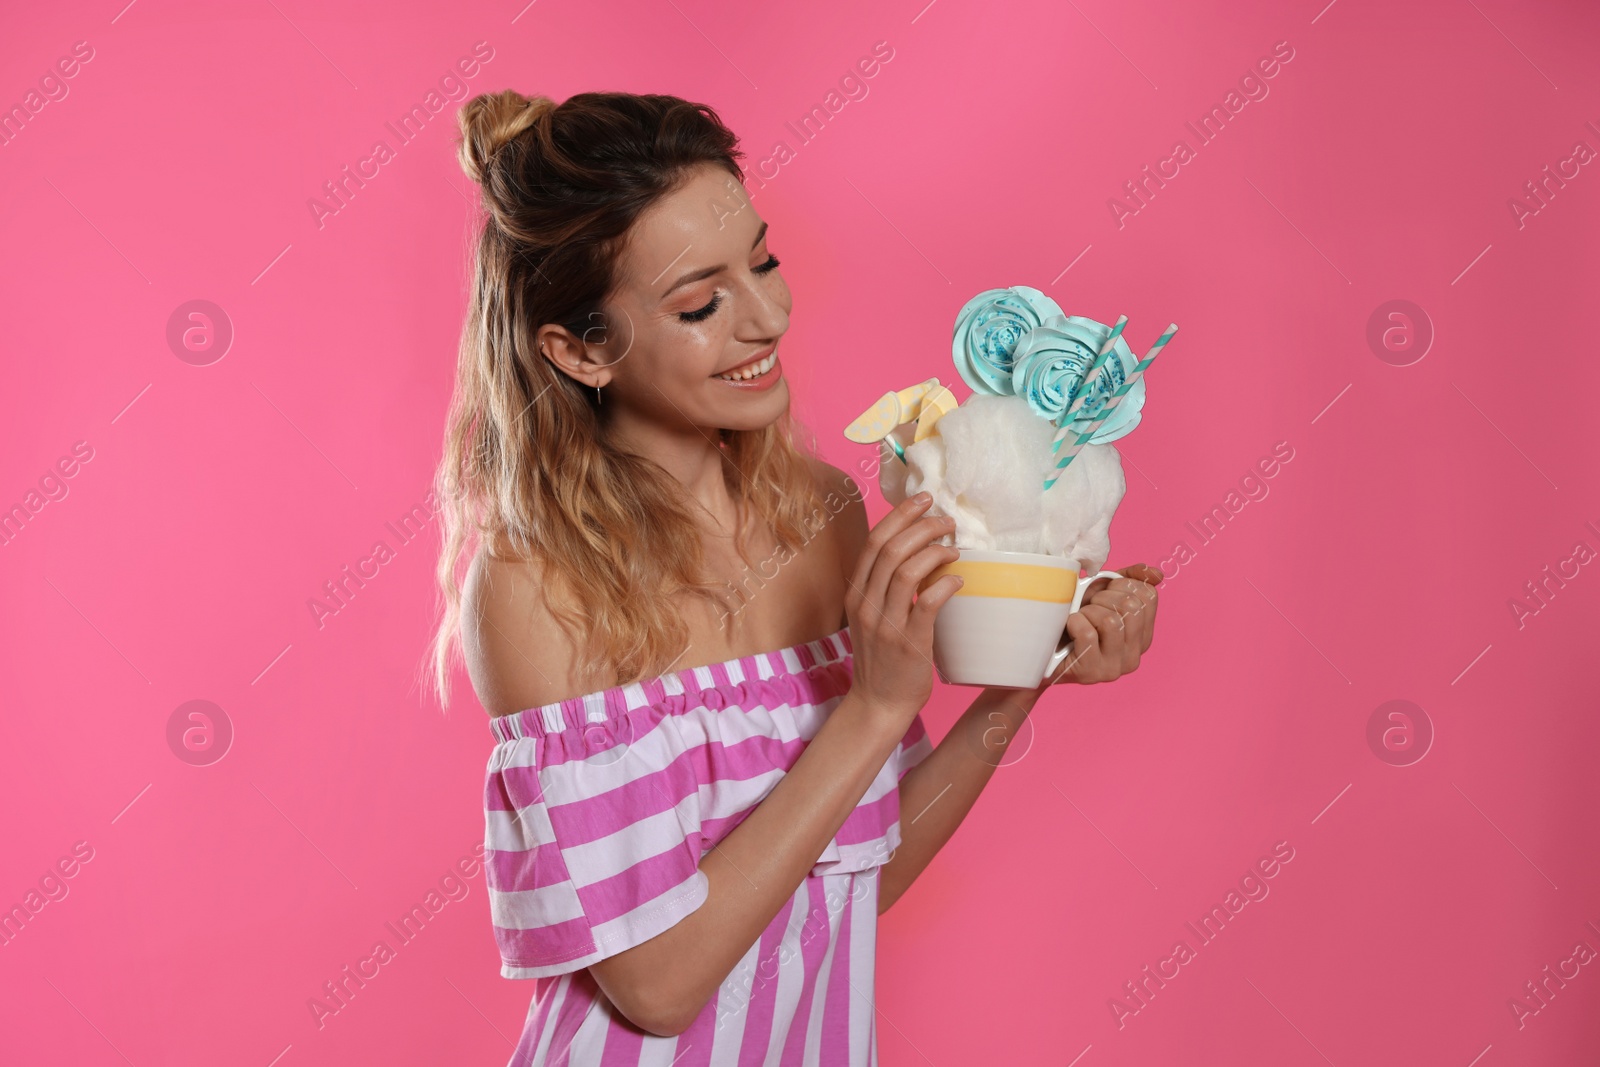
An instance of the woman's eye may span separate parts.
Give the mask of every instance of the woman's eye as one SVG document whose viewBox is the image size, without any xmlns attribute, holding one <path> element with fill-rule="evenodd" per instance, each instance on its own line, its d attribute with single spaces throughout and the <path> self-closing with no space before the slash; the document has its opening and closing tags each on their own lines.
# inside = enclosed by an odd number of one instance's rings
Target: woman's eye
<svg viewBox="0 0 1600 1067">
<path fill-rule="evenodd" d="M 698 322 L 710 317 L 717 310 L 720 305 L 722 297 L 719 291 L 707 305 L 694 311 L 679 313 L 680 320 L 687 322 Z"/>
<path fill-rule="evenodd" d="M 717 311 L 721 304 L 722 296 L 720 290 L 707 305 L 692 311 L 679 313 L 680 320 L 686 322 L 697 322 L 705 320 Z M 780 261 L 776 256 L 769 253 L 768 259 L 751 270 L 762 275 L 769 273 L 780 265 Z"/>
</svg>

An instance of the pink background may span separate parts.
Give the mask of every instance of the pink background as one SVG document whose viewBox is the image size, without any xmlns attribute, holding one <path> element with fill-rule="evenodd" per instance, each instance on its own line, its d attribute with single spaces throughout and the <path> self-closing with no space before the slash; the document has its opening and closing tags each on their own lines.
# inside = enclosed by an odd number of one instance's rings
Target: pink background
<svg viewBox="0 0 1600 1067">
<path fill-rule="evenodd" d="M 1592 344 L 1600 174 L 1587 164 L 1520 226 L 1507 201 L 1583 142 L 1600 150 L 1599 13 L 1583 3 L 1167 3 L 626 4 L 196 2 L 20 6 L 0 39 L 0 100 L 9 108 L 81 40 L 94 56 L 0 153 L 7 387 L 0 394 L 0 506 L 18 505 L 80 440 L 93 456 L 0 552 L 5 698 L 0 904 L 17 904 L 82 840 L 93 856 L 0 952 L 7 1062 L 178 1064 L 502 1063 L 534 988 L 498 978 L 481 874 L 320 1030 L 306 1004 L 482 841 L 481 779 L 491 737 L 463 673 L 447 716 L 416 682 L 434 612 L 435 522 L 405 546 L 385 526 L 424 501 L 437 456 L 462 310 L 471 191 L 453 159 L 453 102 L 320 229 L 306 203 L 481 40 L 494 50 L 467 89 L 664 91 L 713 104 L 743 139 L 755 167 L 783 140 L 793 155 L 750 183 L 796 299 L 786 358 L 798 409 L 829 461 L 852 470 L 872 453 L 839 432 L 880 393 L 934 373 L 953 381 L 947 340 L 956 309 L 981 289 L 1026 283 L 1103 322 L 1125 313 L 1136 351 L 1174 320 L 1182 331 L 1151 375 L 1145 422 L 1120 444 L 1130 472 L 1110 562 L 1175 562 L 1153 649 L 1137 674 L 1113 685 L 1053 693 L 956 838 L 882 926 L 878 1022 L 884 1064 L 1581 1064 L 1600 1056 L 1600 964 L 1565 964 L 1579 942 L 1600 950 L 1595 644 L 1600 565 L 1567 559 L 1600 548 Z M 1109 1002 L 1176 941 L 1280 840 L 1295 856 L 1225 930 L 1121 1026 Z M 164 337 L 173 310 L 195 298 L 220 305 L 236 334 L 224 358 L 203 367 L 178 360 Z M 1436 336 L 1421 361 L 1395 367 L 1367 343 L 1373 310 L 1399 298 L 1424 308 Z M 197 698 L 220 706 L 236 735 L 221 761 L 182 763 L 166 739 L 174 709 Z M 1396 698 L 1421 707 L 1435 738 L 1421 762 L 1393 766 L 1366 739 L 1374 710 Z M 881 40 L 894 55 L 811 144 L 788 128 Z M 1207 146 L 1186 130 L 1282 40 L 1294 56 Z M 1294 457 L 1206 544 L 1189 529 L 1281 441 Z M 1107 201 L 1182 137 L 1197 154 L 1119 228 Z M 382 539 L 396 555 L 319 629 L 307 602 Z M 1580 970 L 1520 1024 L 1509 1002 L 1548 966 Z M 1578 572 L 1518 617 L 1510 604 L 1548 566 Z M 940 735 L 972 693 L 941 687 L 926 715 Z M 873 521 L 887 509 L 867 478 Z"/>
</svg>

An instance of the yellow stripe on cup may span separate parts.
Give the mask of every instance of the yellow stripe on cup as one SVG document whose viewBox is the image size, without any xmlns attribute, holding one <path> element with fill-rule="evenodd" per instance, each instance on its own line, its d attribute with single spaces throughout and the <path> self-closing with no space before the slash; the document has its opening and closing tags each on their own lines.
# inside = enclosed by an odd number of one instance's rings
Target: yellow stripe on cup
<svg viewBox="0 0 1600 1067">
<path fill-rule="evenodd" d="M 999 561 L 956 560 L 935 570 L 919 586 L 919 593 L 948 573 L 963 577 L 963 583 L 955 596 L 1004 597 L 1058 603 L 1071 603 L 1078 579 L 1077 571 L 1069 568 Z"/>
</svg>

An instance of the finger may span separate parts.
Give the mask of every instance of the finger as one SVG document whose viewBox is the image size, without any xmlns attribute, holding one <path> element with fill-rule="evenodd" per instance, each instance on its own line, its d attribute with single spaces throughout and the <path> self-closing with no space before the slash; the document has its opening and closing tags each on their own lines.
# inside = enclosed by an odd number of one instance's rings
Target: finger
<svg viewBox="0 0 1600 1067">
<path fill-rule="evenodd" d="M 1129 640 L 1137 644 L 1141 652 L 1147 650 L 1152 640 L 1155 615 L 1159 601 L 1159 595 L 1154 586 L 1142 581 L 1136 581 L 1129 579 L 1121 579 L 1113 583 L 1113 589 L 1118 588 L 1119 582 L 1125 583 L 1131 594 L 1139 599 L 1139 608 L 1131 612 L 1124 611 L 1125 618 L 1131 623 L 1137 624 L 1130 629 Z"/>
<path fill-rule="evenodd" d="M 931 498 L 919 502 L 916 497 L 908 497 L 893 509 L 874 527 L 869 531 L 855 565 L 849 596 L 853 595 L 859 602 L 866 599 L 869 582 L 878 556 L 891 539 L 913 523 L 931 506 Z"/>
<path fill-rule="evenodd" d="M 1152 642 L 1156 616 L 1159 606 L 1159 601 L 1154 589 L 1152 587 L 1147 611 L 1145 615 L 1145 627 L 1142 642 L 1142 651 L 1147 650 Z"/>
<path fill-rule="evenodd" d="M 887 606 L 892 594 L 891 585 L 904 566 L 918 554 L 932 547 L 942 548 L 951 547 L 939 544 L 955 527 L 948 517 L 927 513 L 890 540 L 879 553 L 867 582 L 865 593 L 869 601 L 878 605 L 900 625 L 910 610 L 914 584 L 905 593 L 903 600 L 893 611 Z M 934 566 L 951 561 L 954 557 L 946 552 Z"/>
<path fill-rule="evenodd" d="M 1125 627 L 1123 636 L 1121 668 L 1124 674 L 1133 672 L 1138 668 L 1143 649 L 1144 631 L 1143 613 L 1133 617 L 1123 616 Z"/>
<path fill-rule="evenodd" d="M 913 600 L 922 581 L 937 568 L 951 562 L 959 557 L 959 551 L 953 547 L 935 544 L 926 546 L 900 564 L 892 576 L 883 601 L 884 615 L 903 631 L 907 628 L 913 608 Z"/>
<path fill-rule="evenodd" d="M 1071 654 L 1057 677 L 1070 673 L 1082 680 L 1084 672 L 1078 670 L 1080 664 L 1092 663 L 1099 654 L 1099 633 L 1095 626 L 1080 611 L 1069 615 L 1065 627 L 1072 640 L 1072 649 Z"/>
<path fill-rule="evenodd" d="M 1159 596 L 1154 585 L 1139 580 L 1123 579 L 1126 584 L 1123 588 L 1140 598 L 1143 602 L 1153 605 Z M 1117 587 L 1117 583 L 1113 583 L 1113 588 Z"/>
<path fill-rule="evenodd" d="M 1120 659 L 1110 660 L 1116 667 L 1119 674 L 1129 673 L 1137 668 L 1141 647 L 1144 612 L 1144 602 L 1133 593 L 1120 591 L 1109 594 L 1123 598 L 1115 609 L 1122 624 L 1120 647 Z"/>
<path fill-rule="evenodd" d="M 1159 597 L 1154 586 L 1142 581 L 1124 578 L 1111 582 L 1111 591 L 1125 591 L 1129 596 L 1136 598 L 1137 604 L 1129 610 L 1123 610 L 1124 617 L 1131 621 L 1137 620 L 1146 625 L 1153 614 Z"/>
<path fill-rule="evenodd" d="M 1082 612 L 1095 626 L 1099 635 L 1100 657 L 1104 666 L 1114 672 L 1119 670 L 1122 662 L 1124 637 L 1126 625 L 1119 612 L 1096 605 L 1091 605 Z M 1113 678 L 1117 675 L 1112 673 Z"/>
<path fill-rule="evenodd" d="M 1126 618 L 1132 618 L 1142 613 L 1145 601 L 1131 591 L 1118 589 L 1114 587 L 1096 594 L 1090 598 L 1090 602 L 1118 612 Z"/>
<path fill-rule="evenodd" d="M 1141 651 L 1147 646 L 1151 605 L 1135 593 L 1130 592 L 1121 594 L 1125 599 L 1117 608 L 1125 624 L 1124 637 L 1125 645 L 1133 647 Z"/>
<path fill-rule="evenodd" d="M 1145 582 L 1151 585 L 1158 585 L 1164 578 L 1164 573 L 1158 568 L 1149 564 L 1139 563 L 1120 570 L 1125 577 Z"/>
<path fill-rule="evenodd" d="M 1109 581 L 1108 589 L 1135 594 L 1143 594 L 1154 595 L 1155 591 L 1151 584 L 1140 579 L 1128 577 L 1120 577 Z"/>
<path fill-rule="evenodd" d="M 878 554 L 864 590 L 868 602 L 885 608 L 890 583 L 897 571 L 912 556 L 954 531 L 953 523 L 946 516 L 925 514 L 891 538 Z M 904 611 L 893 617 L 902 622 L 906 615 Z M 908 597 L 903 609 L 908 612 L 910 604 Z"/>
<path fill-rule="evenodd" d="M 1131 581 L 1125 577 L 1119 577 L 1116 581 L 1090 597 L 1090 603 L 1101 603 L 1109 608 L 1114 608 L 1125 613 L 1138 610 L 1144 603 L 1144 597 L 1139 596 L 1138 589 L 1144 582 Z"/>
<path fill-rule="evenodd" d="M 1141 580 L 1125 577 L 1121 577 L 1110 581 L 1106 589 L 1110 591 L 1124 593 L 1131 595 L 1138 596 L 1142 599 L 1153 598 L 1156 594 L 1153 586 Z"/>
<path fill-rule="evenodd" d="M 853 577 L 853 584 L 864 591 L 877 556 L 891 539 L 918 519 L 931 505 L 931 497 L 920 501 L 917 496 L 908 497 L 895 507 L 869 531 L 857 560 Z"/>
<path fill-rule="evenodd" d="M 960 588 L 963 583 L 960 576 L 951 574 L 942 577 L 930 585 L 917 599 L 906 625 L 907 636 L 918 648 L 931 647 L 933 624 L 939 610 Z"/>
<path fill-rule="evenodd" d="M 1089 585 L 1085 595 L 1085 601 L 1092 601 L 1093 596 L 1104 591 L 1112 585 L 1112 579 L 1102 577 L 1093 581 Z"/>
</svg>

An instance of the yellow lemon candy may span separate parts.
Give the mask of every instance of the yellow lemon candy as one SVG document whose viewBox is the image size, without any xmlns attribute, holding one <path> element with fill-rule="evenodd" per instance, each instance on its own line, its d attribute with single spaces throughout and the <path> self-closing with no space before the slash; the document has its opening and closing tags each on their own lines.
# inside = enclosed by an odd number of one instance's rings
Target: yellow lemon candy
<svg viewBox="0 0 1600 1067">
<path fill-rule="evenodd" d="M 934 425 L 940 417 L 956 409 L 958 405 L 954 395 L 948 388 L 940 385 L 923 397 L 917 420 L 913 442 L 924 440 L 934 432 Z"/>
<path fill-rule="evenodd" d="M 844 430 L 847 439 L 860 443 L 869 443 L 883 440 L 896 427 L 919 417 L 925 396 L 934 390 L 943 390 L 936 377 L 918 384 L 885 394 Z"/>
<path fill-rule="evenodd" d="M 844 434 L 851 442 L 868 443 L 883 439 L 893 427 L 901 422 L 901 404 L 895 392 L 886 394 L 845 429 Z"/>
</svg>

